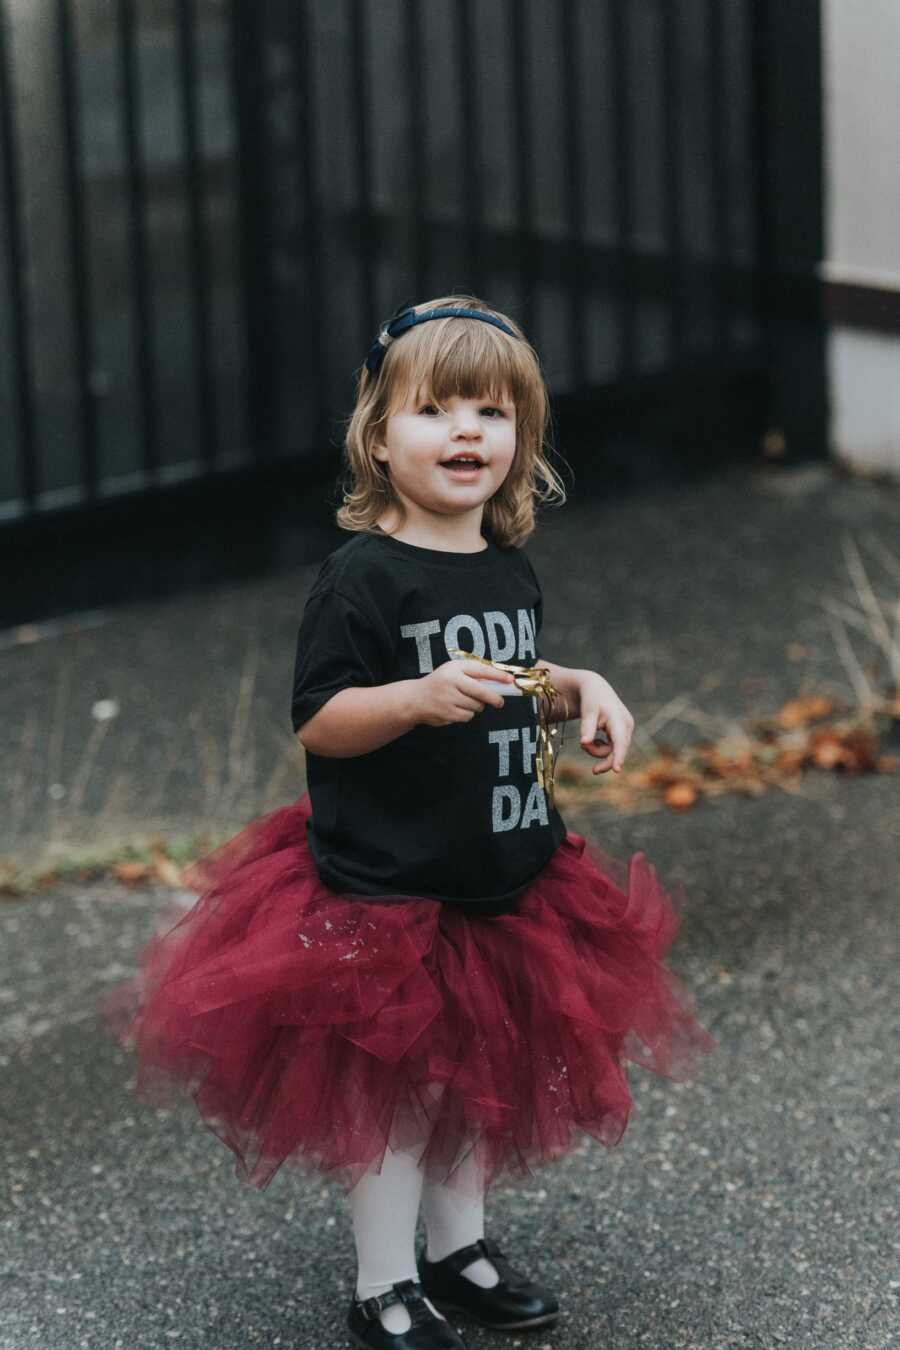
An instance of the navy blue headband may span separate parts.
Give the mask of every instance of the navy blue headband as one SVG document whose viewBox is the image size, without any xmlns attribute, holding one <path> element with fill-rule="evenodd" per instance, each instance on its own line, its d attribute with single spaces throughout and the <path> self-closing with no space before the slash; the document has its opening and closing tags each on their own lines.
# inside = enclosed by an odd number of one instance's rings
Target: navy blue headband
<svg viewBox="0 0 900 1350">
<path fill-rule="evenodd" d="M 519 337 L 509 326 L 493 315 L 480 310 L 468 308 L 439 308 L 418 312 L 410 305 L 399 311 L 382 325 L 378 337 L 372 345 L 365 362 L 366 368 L 374 378 L 378 374 L 387 348 L 391 342 L 415 325 L 429 320 L 447 317 L 461 317 L 472 318 L 487 322 L 514 337 Z"/>
</svg>

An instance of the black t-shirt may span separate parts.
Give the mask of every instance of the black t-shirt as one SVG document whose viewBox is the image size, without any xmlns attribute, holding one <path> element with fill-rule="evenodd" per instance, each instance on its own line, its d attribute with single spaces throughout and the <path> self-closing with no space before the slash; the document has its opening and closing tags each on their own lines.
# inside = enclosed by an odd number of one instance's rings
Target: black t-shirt
<svg viewBox="0 0 900 1350">
<path fill-rule="evenodd" d="M 374 751 L 351 757 L 320 756 L 307 751 L 307 783 L 312 807 L 307 836 L 321 880 L 336 891 L 368 895 L 419 895 L 486 913 L 514 912 L 516 896 L 535 878 L 566 835 L 566 826 L 538 783 L 535 768 L 538 728 L 537 697 L 511 695 L 500 709 L 489 704 L 469 721 L 437 727 L 421 724 Z M 533 568 L 522 548 L 502 548 L 488 536 L 486 549 L 469 554 L 423 548 L 384 535 L 358 532 L 327 557 L 308 596 L 298 634 L 291 714 L 295 732 L 341 689 L 422 677 L 447 660 L 455 646 L 503 662 L 533 667 L 538 661 L 537 641 L 542 619 L 542 592 Z"/>
</svg>

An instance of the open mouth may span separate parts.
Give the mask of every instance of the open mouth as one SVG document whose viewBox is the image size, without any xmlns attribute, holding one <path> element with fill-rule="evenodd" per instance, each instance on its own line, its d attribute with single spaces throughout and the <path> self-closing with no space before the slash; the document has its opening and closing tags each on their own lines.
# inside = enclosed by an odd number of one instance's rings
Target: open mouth
<svg viewBox="0 0 900 1350">
<path fill-rule="evenodd" d="M 484 466 L 478 460 L 460 458 L 455 460 L 444 462 L 442 466 L 457 477 L 475 477 Z"/>
</svg>

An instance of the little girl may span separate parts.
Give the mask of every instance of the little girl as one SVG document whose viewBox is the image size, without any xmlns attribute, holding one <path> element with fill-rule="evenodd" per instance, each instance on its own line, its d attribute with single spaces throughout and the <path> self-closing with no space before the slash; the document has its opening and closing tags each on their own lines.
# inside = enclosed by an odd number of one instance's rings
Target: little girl
<svg viewBox="0 0 900 1350">
<path fill-rule="evenodd" d="M 508 1332 L 548 1324 L 559 1316 L 556 1296 L 515 1269 L 484 1230 L 484 1190 L 499 1176 L 514 1178 L 569 1151 L 583 1130 L 609 1147 L 621 1140 L 632 1108 L 626 1060 L 680 1082 L 717 1043 L 694 1019 L 694 996 L 662 962 L 680 924 L 675 905 L 642 852 L 623 864 L 566 827 L 554 802 L 554 723 L 576 718 L 595 773 L 622 770 L 634 720 L 602 675 L 538 659 L 543 593 L 526 551 L 537 502 L 565 494 L 545 456 L 549 401 L 538 358 L 516 322 L 473 297 L 454 295 L 400 310 L 383 328 L 359 371 L 357 401 L 347 432 L 349 480 L 337 521 L 352 535 L 325 560 L 306 601 L 297 641 L 291 723 L 306 751 L 308 791 L 296 802 L 260 817 L 189 870 L 186 883 L 201 895 L 189 912 L 161 927 L 140 956 L 140 974 L 103 1004 L 122 1041 L 138 1051 L 138 1092 L 167 1100 L 174 1085 L 189 1089 L 204 1122 L 235 1152 L 237 1177 L 263 1190 L 284 1161 L 330 1174 L 348 1191 L 359 1268 L 348 1320 L 352 1341 L 371 1350 L 459 1350 L 465 1343 L 442 1314 L 451 1311 Z M 428 1244 L 417 1256 L 413 1239 L 421 1206 Z"/>
</svg>

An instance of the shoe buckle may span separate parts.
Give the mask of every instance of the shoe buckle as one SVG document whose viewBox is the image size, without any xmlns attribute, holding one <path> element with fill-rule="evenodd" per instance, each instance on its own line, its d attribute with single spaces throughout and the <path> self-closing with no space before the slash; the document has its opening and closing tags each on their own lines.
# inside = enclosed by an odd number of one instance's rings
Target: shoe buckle
<svg viewBox="0 0 900 1350">
<path fill-rule="evenodd" d="M 376 1320 L 382 1311 L 395 1304 L 401 1302 L 407 1305 L 413 1304 L 422 1299 L 423 1291 L 417 1282 L 408 1279 L 397 1283 L 382 1295 L 372 1296 L 364 1300 L 359 1301 L 359 1306 L 367 1320 Z"/>
<path fill-rule="evenodd" d="M 360 1301 L 359 1305 L 363 1313 L 367 1320 L 376 1320 L 385 1306 L 389 1306 L 396 1301 L 396 1295 L 389 1296 L 385 1295 L 383 1296 L 372 1296 L 364 1300 Z"/>
</svg>

